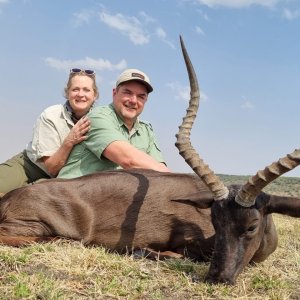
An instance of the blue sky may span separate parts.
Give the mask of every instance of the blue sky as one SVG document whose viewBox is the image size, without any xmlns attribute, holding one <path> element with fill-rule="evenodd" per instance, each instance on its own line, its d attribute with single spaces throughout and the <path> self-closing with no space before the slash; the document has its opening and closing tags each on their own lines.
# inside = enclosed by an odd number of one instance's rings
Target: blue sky
<svg viewBox="0 0 300 300">
<path fill-rule="evenodd" d="M 183 37 L 198 77 L 201 90 L 201 102 L 197 119 L 191 134 L 192 143 L 206 163 L 217 173 L 243 175 L 251 175 L 299 147 L 300 75 L 300 1 L 296 0 L 154 0 L 148 1 L 132 0 L 128 1 L 64 0 L 0 0 L 0 56 L 1 74 L 0 87 L 1 121 L 0 131 L 1 141 L 0 162 L 24 149 L 31 138 L 33 125 L 40 112 L 48 106 L 64 101 L 63 92 L 69 69 L 73 67 L 90 68 L 96 71 L 100 94 L 98 105 L 110 103 L 113 85 L 119 73 L 126 68 L 139 68 L 148 74 L 154 87 L 142 115 L 143 119 L 150 121 L 155 130 L 163 152 L 170 168 L 177 172 L 191 172 L 175 147 L 175 135 L 186 109 L 189 92 L 188 79 L 179 44 L 179 34 Z M 286 175 L 300 177 L 300 166 Z"/>
</svg>

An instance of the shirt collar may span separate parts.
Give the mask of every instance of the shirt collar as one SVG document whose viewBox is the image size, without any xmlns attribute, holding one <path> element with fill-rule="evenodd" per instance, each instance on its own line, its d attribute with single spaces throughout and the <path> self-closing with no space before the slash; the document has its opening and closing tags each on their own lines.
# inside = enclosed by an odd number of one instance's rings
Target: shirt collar
<svg viewBox="0 0 300 300">
<path fill-rule="evenodd" d="M 69 102 L 70 101 L 66 101 L 64 105 L 64 106 L 66 110 L 66 112 L 70 118 L 73 122 L 75 124 L 81 119 L 76 117 L 74 112 Z M 89 112 L 90 111 L 91 111 L 94 106 L 94 103 L 90 108 Z"/>
<path fill-rule="evenodd" d="M 123 126 L 128 129 L 125 123 L 124 122 L 116 112 L 114 108 L 113 103 L 112 103 L 109 105 L 114 112 L 118 120 L 120 127 Z M 131 132 L 138 132 L 138 131 L 140 127 L 140 121 L 139 117 L 138 117 L 133 126 L 131 130 Z"/>
</svg>

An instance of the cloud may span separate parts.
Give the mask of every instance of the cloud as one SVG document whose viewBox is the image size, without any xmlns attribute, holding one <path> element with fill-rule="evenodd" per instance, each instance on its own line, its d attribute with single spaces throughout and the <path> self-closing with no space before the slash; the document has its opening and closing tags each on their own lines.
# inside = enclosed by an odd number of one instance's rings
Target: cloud
<svg viewBox="0 0 300 300">
<path fill-rule="evenodd" d="M 155 19 L 147 14 L 143 11 L 142 11 L 140 12 L 139 13 L 139 14 L 143 19 L 145 23 L 155 23 L 157 22 L 156 19 Z"/>
<path fill-rule="evenodd" d="M 47 65 L 55 69 L 68 71 L 72 68 L 76 67 L 96 70 L 101 71 L 106 70 L 111 71 L 118 70 L 122 70 L 126 68 L 127 67 L 127 63 L 125 60 L 121 60 L 120 62 L 116 64 L 112 64 L 110 61 L 101 59 L 95 59 L 88 57 L 78 60 L 60 60 L 52 57 L 48 57 L 44 59 L 44 60 Z"/>
<path fill-rule="evenodd" d="M 197 11 L 202 18 L 206 21 L 210 21 L 210 20 L 207 14 L 201 10 L 199 9 L 197 9 Z"/>
<path fill-rule="evenodd" d="M 10 0 L 0 0 L 0 5 L 9 3 Z M 2 13 L 2 9 L 0 9 L 0 16 Z"/>
<path fill-rule="evenodd" d="M 284 9 L 283 12 L 283 17 L 288 20 L 293 20 L 299 17 L 300 15 L 300 11 L 298 10 L 292 11 L 288 9 Z"/>
<path fill-rule="evenodd" d="M 254 108 L 254 106 L 250 101 L 246 100 L 245 100 L 243 104 L 241 106 L 242 109 L 250 110 Z"/>
<path fill-rule="evenodd" d="M 173 43 L 168 40 L 167 39 L 167 35 L 163 28 L 159 27 L 156 28 L 156 33 L 157 37 L 165 43 L 169 45 L 171 48 L 175 49 L 175 47 Z"/>
<path fill-rule="evenodd" d="M 219 7 L 223 6 L 224 7 L 239 8 L 248 7 L 252 5 L 258 5 L 268 7 L 273 7 L 281 0 L 197 0 L 198 4 L 205 5 L 211 8 Z"/>
<path fill-rule="evenodd" d="M 195 29 L 197 33 L 201 35 L 205 35 L 205 34 L 201 27 L 197 26 L 196 25 Z"/>
<path fill-rule="evenodd" d="M 74 18 L 73 23 L 74 27 L 78 27 L 84 24 L 89 24 L 92 17 L 93 17 L 94 13 L 90 11 L 86 10 L 84 10 L 78 13 L 75 13 L 73 14 Z"/>
<path fill-rule="evenodd" d="M 116 29 L 122 33 L 123 35 L 128 36 L 131 41 L 136 45 L 143 45 L 149 43 L 149 36 L 145 31 L 144 33 L 143 27 L 140 21 L 135 17 L 128 17 L 123 15 L 119 13 L 115 15 L 111 15 L 107 13 L 103 12 L 99 14 L 101 22 L 112 28 Z"/>
<path fill-rule="evenodd" d="M 166 31 L 160 26 L 156 19 L 150 16 L 143 11 L 139 12 L 138 17 L 130 16 L 126 16 L 122 14 L 118 13 L 113 15 L 103 11 L 99 13 L 101 23 L 102 22 L 112 28 L 118 30 L 122 34 L 128 37 L 133 44 L 138 45 L 144 45 L 150 43 L 150 36 L 155 36 L 170 47 L 175 49 L 174 44 L 168 40 Z"/>
<path fill-rule="evenodd" d="M 175 99 L 183 100 L 185 101 L 189 101 L 190 99 L 190 86 L 182 86 L 180 83 L 176 82 L 169 82 L 171 83 L 167 83 L 167 85 L 175 94 Z M 207 102 L 208 100 L 208 98 L 206 94 L 201 91 L 200 95 L 200 102 Z"/>
<path fill-rule="evenodd" d="M 170 41 L 168 40 L 166 31 L 161 27 L 156 19 L 150 16 L 143 11 L 139 12 L 139 14 L 141 17 L 143 21 L 144 26 L 148 26 L 148 24 L 151 28 L 149 31 L 156 26 L 155 33 L 155 34 L 161 41 L 165 43 L 173 49 L 175 49 L 175 48 L 174 44 Z"/>
</svg>

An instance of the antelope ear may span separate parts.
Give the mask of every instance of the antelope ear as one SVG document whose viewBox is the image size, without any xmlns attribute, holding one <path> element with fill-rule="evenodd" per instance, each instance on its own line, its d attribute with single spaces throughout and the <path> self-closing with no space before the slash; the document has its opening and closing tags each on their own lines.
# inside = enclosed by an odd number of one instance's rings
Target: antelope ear
<svg viewBox="0 0 300 300">
<path fill-rule="evenodd" d="M 284 196 L 272 195 L 270 195 L 269 202 L 268 200 L 264 208 L 266 213 L 276 213 L 290 216 L 299 218 L 300 216 L 300 198 Z"/>
<path fill-rule="evenodd" d="M 185 204 L 187 205 L 191 205 L 197 208 L 201 208 L 203 209 L 211 207 L 214 201 L 214 198 L 212 193 L 208 191 L 200 191 L 202 192 L 193 193 L 182 196 L 183 197 L 178 196 L 178 198 L 172 198 L 171 201 L 172 201 Z"/>
</svg>

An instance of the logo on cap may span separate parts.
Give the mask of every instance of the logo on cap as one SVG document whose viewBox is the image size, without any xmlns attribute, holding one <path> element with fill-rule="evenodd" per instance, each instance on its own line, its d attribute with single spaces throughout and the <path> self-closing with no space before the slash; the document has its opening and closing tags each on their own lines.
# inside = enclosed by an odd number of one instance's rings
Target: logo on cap
<svg viewBox="0 0 300 300">
<path fill-rule="evenodd" d="M 136 73 L 132 73 L 131 76 L 133 77 L 137 77 L 143 80 L 145 80 L 145 78 L 142 74 Z"/>
</svg>

